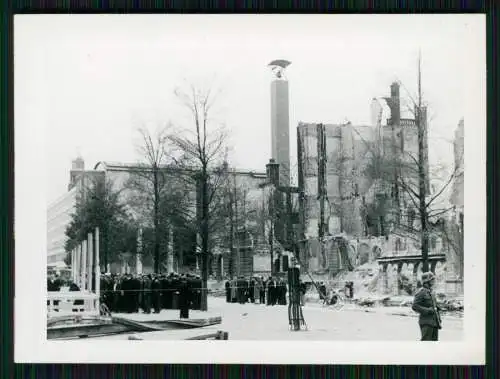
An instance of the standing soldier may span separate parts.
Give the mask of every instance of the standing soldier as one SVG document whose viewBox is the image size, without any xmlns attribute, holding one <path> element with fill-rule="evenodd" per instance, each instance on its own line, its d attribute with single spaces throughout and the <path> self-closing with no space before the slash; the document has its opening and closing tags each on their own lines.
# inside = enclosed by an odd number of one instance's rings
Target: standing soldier
<svg viewBox="0 0 500 379">
<path fill-rule="evenodd" d="M 416 292 L 412 308 L 415 311 L 420 314 L 419 319 L 419 324 L 421 331 L 421 341 L 438 341 L 438 330 L 441 329 L 441 319 L 438 307 L 437 307 L 435 295 L 432 290 L 435 283 L 435 275 L 431 272 L 422 273 L 422 287 Z"/>
</svg>

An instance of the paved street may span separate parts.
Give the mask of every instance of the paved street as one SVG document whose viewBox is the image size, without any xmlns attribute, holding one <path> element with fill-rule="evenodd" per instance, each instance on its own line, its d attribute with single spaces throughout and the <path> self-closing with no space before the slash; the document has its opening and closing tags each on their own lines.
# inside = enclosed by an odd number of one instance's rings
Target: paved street
<svg viewBox="0 0 500 379">
<path fill-rule="evenodd" d="M 209 298 L 209 312 L 191 311 L 190 318 L 196 318 L 222 316 L 222 324 L 216 328 L 229 332 L 229 339 L 234 340 L 343 340 L 374 341 L 380 340 L 391 341 L 410 341 L 419 340 L 420 332 L 417 317 L 395 315 L 390 313 L 412 314 L 407 307 L 397 309 L 383 308 L 356 310 L 345 308 L 341 310 L 336 310 L 315 305 L 306 305 L 303 309 L 304 316 L 308 327 L 308 331 L 293 332 L 289 330 L 287 314 L 287 306 L 267 306 L 256 304 L 227 304 L 223 298 Z M 460 341 L 463 337 L 463 319 L 447 317 L 443 321 L 443 328 L 440 332 L 440 341 Z M 179 317 L 179 311 L 163 311 L 158 315 L 134 314 L 121 315 L 138 321 L 147 320 L 173 319 Z"/>
<path fill-rule="evenodd" d="M 361 311 L 347 310 L 335 310 L 321 307 L 307 306 L 303 308 L 304 317 L 308 326 L 308 331 L 296 332 L 289 331 L 286 306 L 267 306 L 251 304 L 226 304 L 223 299 L 210 299 L 210 304 L 214 310 L 218 308 L 223 309 L 222 329 L 229 332 L 230 340 L 286 340 L 290 339 L 323 340 L 388 340 L 392 341 L 417 340 L 421 337 L 416 317 L 389 315 L 383 312 L 370 313 Z M 454 341 L 463 339 L 463 321 L 459 319 L 445 319 L 439 340 L 448 341 Z"/>
</svg>

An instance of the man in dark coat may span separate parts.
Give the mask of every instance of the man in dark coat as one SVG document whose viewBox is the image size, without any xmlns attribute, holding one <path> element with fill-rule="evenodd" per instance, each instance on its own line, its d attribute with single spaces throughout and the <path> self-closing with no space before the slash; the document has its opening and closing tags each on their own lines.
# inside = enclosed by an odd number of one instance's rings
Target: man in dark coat
<svg viewBox="0 0 500 379">
<path fill-rule="evenodd" d="M 156 313 L 160 313 L 161 309 L 161 292 L 162 288 L 161 287 L 161 283 L 159 277 L 155 274 L 151 281 L 152 302 L 155 314 Z"/>
<path fill-rule="evenodd" d="M 47 280 L 47 291 L 51 292 L 55 292 L 60 291 L 61 283 L 59 279 L 55 275 L 51 275 Z"/>
<path fill-rule="evenodd" d="M 324 302 L 328 301 L 327 300 L 327 292 L 325 284 L 322 281 L 319 286 L 319 288 L 320 294 L 319 292 L 320 300 L 322 300 Z"/>
<path fill-rule="evenodd" d="M 133 276 L 132 279 L 132 310 L 134 313 L 138 313 L 141 303 L 141 299 L 142 301 L 140 294 L 141 294 L 142 282 L 141 278 L 137 277 L 138 276 Z"/>
<path fill-rule="evenodd" d="M 251 278 L 249 288 L 249 296 L 251 303 L 255 303 L 255 279 L 253 278 Z"/>
<path fill-rule="evenodd" d="M 143 283 L 142 292 L 142 308 L 144 312 L 145 313 L 149 314 L 151 311 L 151 283 L 151 275 L 148 275 L 143 277 L 142 285 Z"/>
<path fill-rule="evenodd" d="M 180 318 L 189 318 L 189 306 L 191 302 L 190 290 L 188 280 L 189 279 L 185 277 L 184 276 L 180 282 L 179 296 L 180 298 L 179 304 L 180 312 Z"/>
<path fill-rule="evenodd" d="M 233 278 L 230 283 L 231 285 L 231 303 L 237 303 L 238 301 L 238 282 L 236 278 Z"/>
<path fill-rule="evenodd" d="M 248 302 L 250 297 L 249 290 L 249 280 L 243 277 L 242 280 L 244 290 L 243 293 L 243 297 L 244 303 L 246 303 Z"/>
<path fill-rule="evenodd" d="M 193 282 L 194 286 L 194 288 L 192 288 L 192 296 L 194 297 L 193 302 L 193 309 L 200 310 L 201 308 L 202 291 L 201 290 L 202 286 L 202 282 L 201 277 L 197 275 L 194 280 Z"/>
<path fill-rule="evenodd" d="M 128 275 L 129 274 L 127 274 L 122 277 L 120 288 L 121 292 L 119 293 L 121 294 L 120 299 L 121 305 L 120 307 L 122 312 L 130 313 L 131 311 L 130 300 L 130 279 Z"/>
<path fill-rule="evenodd" d="M 265 284 L 264 279 L 265 278 L 261 277 L 258 283 L 259 289 L 259 303 L 261 304 L 265 304 Z"/>
<path fill-rule="evenodd" d="M 287 282 L 285 281 L 283 281 L 283 287 L 282 291 L 283 291 L 282 295 L 282 299 L 283 305 L 287 305 Z"/>
<path fill-rule="evenodd" d="M 228 279 L 225 283 L 225 287 L 226 301 L 227 303 L 231 302 L 231 285 Z"/>
<path fill-rule="evenodd" d="M 267 289 L 267 305 L 274 305 L 274 297 L 275 291 L 273 278 L 271 276 L 267 281 L 266 285 Z"/>
<path fill-rule="evenodd" d="M 305 296 L 307 289 L 307 287 L 305 283 L 301 281 L 300 284 L 299 288 L 300 294 L 300 305 L 303 306 L 305 305 Z"/>
<path fill-rule="evenodd" d="M 240 277 L 238 277 L 237 282 L 237 297 L 238 301 L 240 304 L 244 304 L 245 302 L 244 298 L 245 296 L 244 280 Z"/>
<path fill-rule="evenodd" d="M 162 308 L 167 309 L 173 309 L 173 303 L 174 289 L 175 291 L 173 276 L 169 274 L 167 277 L 161 279 L 162 292 L 163 294 Z"/>
<path fill-rule="evenodd" d="M 438 341 L 438 330 L 441 329 L 441 319 L 438 307 L 437 306 L 435 295 L 432 290 L 435 283 L 435 275 L 431 272 L 422 273 L 422 288 L 418 290 L 415 296 L 412 308 L 414 311 L 420 314 L 419 319 L 419 324 L 421 331 L 421 341 Z"/>
</svg>

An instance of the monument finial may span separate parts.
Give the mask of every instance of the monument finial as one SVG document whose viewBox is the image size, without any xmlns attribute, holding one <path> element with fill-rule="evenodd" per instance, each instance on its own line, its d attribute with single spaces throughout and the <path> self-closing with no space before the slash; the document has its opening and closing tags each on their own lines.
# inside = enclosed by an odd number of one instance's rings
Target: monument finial
<svg viewBox="0 0 500 379">
<path fill-rule="evenodd" d="M 277 79 L 282 79 L 286 80 L 285 74 L 285 70 L 291 63 L 292 62 L 286 60 L 280 59 L 276 60 L 274 60 L 268 64 Z"/>
</svg>

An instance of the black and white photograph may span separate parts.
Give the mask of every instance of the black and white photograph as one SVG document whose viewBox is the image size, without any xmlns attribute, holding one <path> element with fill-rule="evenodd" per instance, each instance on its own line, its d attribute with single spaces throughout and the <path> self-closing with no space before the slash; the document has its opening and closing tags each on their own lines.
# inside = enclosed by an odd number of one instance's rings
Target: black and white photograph
<svg viewBox="0 0 500 379">
<path fill-rule="evenodd" d="M 15 360 L 26 362 L 239 363 L 484 364 L 486 245 L 485 167 L 486 103 L 485 16 L 457 14 L 381 15 L 60 15 L 19 15 L 14 17 L 15 171 L 16 237 Z"/>
</svg>

